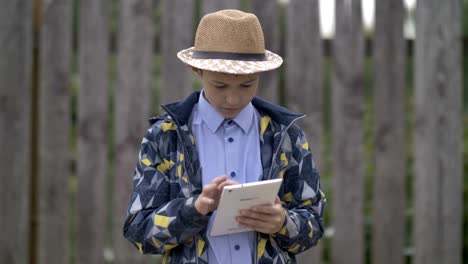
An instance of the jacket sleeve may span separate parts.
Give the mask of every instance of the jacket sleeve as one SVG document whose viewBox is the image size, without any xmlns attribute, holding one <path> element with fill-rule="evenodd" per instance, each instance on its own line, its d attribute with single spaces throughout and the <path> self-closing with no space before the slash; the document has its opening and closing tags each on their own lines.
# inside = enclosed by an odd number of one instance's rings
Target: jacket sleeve
<svg viewBox="0 0 468 264">
<path fill-rule="evenodd" d="M 291 152 L 287 154 L 283 152 L 281 158 L 284 172 L 283 181 L 285 190 L 284 195 L 281 199 L 286 212 L 285 223 L 283 227 L 275 236 L 278 243 L 283 249 L 293 254 L 297 254 L 302 252 L 311 247 L 315 246 L 324 233 L 323 222 L 323 212 L 326 201 L 324 194 L 320 189 L 320 177 L 314 162 L 312 156 L 308 143 L 302 130 L 296 126 L 295 131 L 286 144 L 290 143 Z"/>
<path fill-rule="evenodd" d="M 171 137 L 167 135 L 172 131 L 164 131 L 157 123 L 148 130 L 143 139 L 133 180 L 133 188 L 123 229 L 124 236 L 136 246 L 141 253 L 163 254 L 181 243 L 191 240 L 194 235 L 205 228 L 210 216 L 204 216 L 198 213 L 194 206 L 195 202 L 198 197 L 169 199 L 180 192 L 180 186 L 177 180 L 170 176 L 171 169 L 177 161 L 177 152 L 167 155 L 162 155 L 162 151 L 167 152 L 169 148 L 167 144 Z M 174 157 L 173 161 L 168 157 Z"/>
</svg>

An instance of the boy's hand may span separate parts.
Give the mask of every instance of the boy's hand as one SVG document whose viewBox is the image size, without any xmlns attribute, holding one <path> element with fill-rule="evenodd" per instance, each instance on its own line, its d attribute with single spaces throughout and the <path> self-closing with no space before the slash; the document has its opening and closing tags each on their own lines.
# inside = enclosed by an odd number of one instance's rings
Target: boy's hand
<svg viewBox="0 0 468 264">
<path fill-rule="evenodd" d="M 228 179 L 222 182 L 218 185 L 218 189 L 222 192 L 222 191 L 225 186 L 238 184 L 239 183 L 233 180 Z"/>
<path fill-rule="evenodd" d="M 204 186 L 201 193 L 198 198 L 195 202 L 195 208 L 200 214 L 205 215 L 215 210 L 218 206 L 221 193 L 223 188 L 228 185 L 236 184 L 238 183 L 234 181 L 230 180 L 229 181 L 227 176 L 220 176 L 213 179 L 211 183 Z"/>
<path fill-rule="evenodd" d="M 281 206 L 280 199 L 277 197 L 274 205 L 265 205 L 257 206 L 247 209 L 240 210 L 240 215 L 236 218 L 240 225 L 256 230 L 255 231 L 267 234 L 273 234 L 279 232 L 284 225 L 286 213 L 285 209 Z"/>
</svg>

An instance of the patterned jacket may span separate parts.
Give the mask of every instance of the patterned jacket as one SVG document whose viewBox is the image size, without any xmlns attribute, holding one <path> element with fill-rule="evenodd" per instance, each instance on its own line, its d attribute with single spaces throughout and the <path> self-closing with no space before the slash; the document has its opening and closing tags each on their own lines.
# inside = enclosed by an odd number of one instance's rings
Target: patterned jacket
<svg viewBox="0 0 468 264">
<path fill-rule="evenodd" d="M 208 263 L 208 241 L 205 234 L 209 218 L 198 213 L 194 206 L 195 202 L 202 190 L 201 171 L 193 134 L 191 132 L 191 113 L 200 93 L 196 92 L 182 101 L 162 106 L 165 112 L 161 115 L 150 119 L 151 126 L 144 136 L 133 180 L 133 189 L 123 230 L 124 236 L 136 246 L 142 254 L 164 254 L 163 263 Z M 303 116 L 266 102 L 259 98 L 253 98 L 252 103 L 260 115 L 259 125 L 261 158 L 263 170 L 263 179 L 284 178 L 278 195 L 287 212 L 285 224 L 279 232 L 273 235 L 258 233 L 255 254 L 257 263 L 295 263 L 295 255 L 315 245 L 323 234 L 323 213 L 325 198 L 320 189 L 319 176 L 313 161 L 311 152 L 303 132 L 294 122 Z"/>
</svg>

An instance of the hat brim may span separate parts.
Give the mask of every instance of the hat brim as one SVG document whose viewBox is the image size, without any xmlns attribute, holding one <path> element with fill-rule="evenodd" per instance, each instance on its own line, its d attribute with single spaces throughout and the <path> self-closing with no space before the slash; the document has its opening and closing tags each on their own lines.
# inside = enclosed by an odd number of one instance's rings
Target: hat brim
<svg viewBox="0 0 468 264">
<path fill-rule="evenodd" d="M 231 60 L 225 59 L 196 59 L 192 57 L 194 47 L 192 47 L 178 52 L 177 56 L 180 60 L 189 65 L 200 69 L 218 72 L 233 74 L 251 74 L 261 72 L 269 71 L 280 67 L 283 62 L 282 57 L 270 51 L 265 50 L 265 54 L 266 60 L 262 61 Z"/>
</svg>

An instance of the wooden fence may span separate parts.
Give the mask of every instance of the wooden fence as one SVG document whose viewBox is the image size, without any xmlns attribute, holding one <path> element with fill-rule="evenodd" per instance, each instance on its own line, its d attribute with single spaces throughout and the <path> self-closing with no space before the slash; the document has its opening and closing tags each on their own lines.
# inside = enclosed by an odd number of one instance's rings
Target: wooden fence
<svg viewBox="0 0 468 264">
<path fill-rule="evenodd" d="M 110 49 L 110 16 L 114 2 L 104 0 L 18 1 L 1 1 L 0 18 L 0 123 L 1 212 L 0 263 L 22 264 L 105 263 L 146 263 L 158 261 L 141 255 L 122 237 L 122 226 L 131 188 L 132 177 L 140 141 L 147 126 L 147 118 L 156 113 L 157 105 L 181 98 L 194 89 L 192 72 L 175 58 L 176 52 L 193 44 L 194 24 L 201 15 L 221 8 L 241 8 L 257 13 L 263 26 L 268 49 L 280 53 L 285 59 L 284 69 L 263 75 L 259 95 L 308 115 L 302 122 L 322 173 L 322 184 L 327 193 L 327 238 L 317 247 L 299 256 L 299 263 L 380 263 L 437 263 L 462 263 L 463 164 L 462 157 L 462 98 L 461 1 L 418 0 L 414 64 L 414 93 L 406 84 L 407 51 L 403 34 L 404 7 L 402 1 L 376 0 L 376 23 L 373 38 L 372 83 L 367 86 L 365 46 L 360 1 L 336 0 L 336 36 L 332 42 L 332 73 L 327 77 L 328 60 L 324 55 L 323 41 L 320 37 L 317 0 L 290 0 L 286 6 L 276 1 L 238 0 L 120 0 L 116 55 Z M 370 136 L 372 143 L 371 155 L 365 153 L 366 116 L 373 118 Z M 366 191 L 365 164 L 371 165 L 371 198 Z M 414 153 L 413 179 L 407 179 L 408 153 Z M 408 208 L 414 209 L 409 228 L 406 222 Z M 366 217 L 368 199 L 372 200 L 370 221 Z M 331 139 L 327 140 L 327 119 L 331 119 Z M 157 59 L 159 82 L 154 79 L 155 56 Z M 160 50 L 154 51 L 154 39 L 160 40 Z M 78 50 L 71 48 L 76 35 Z M 159 102 L 151 101 L 156 90 Z M 77 83 L 78 89 L 70 89 L 70 83 Z"/>
</svg>

